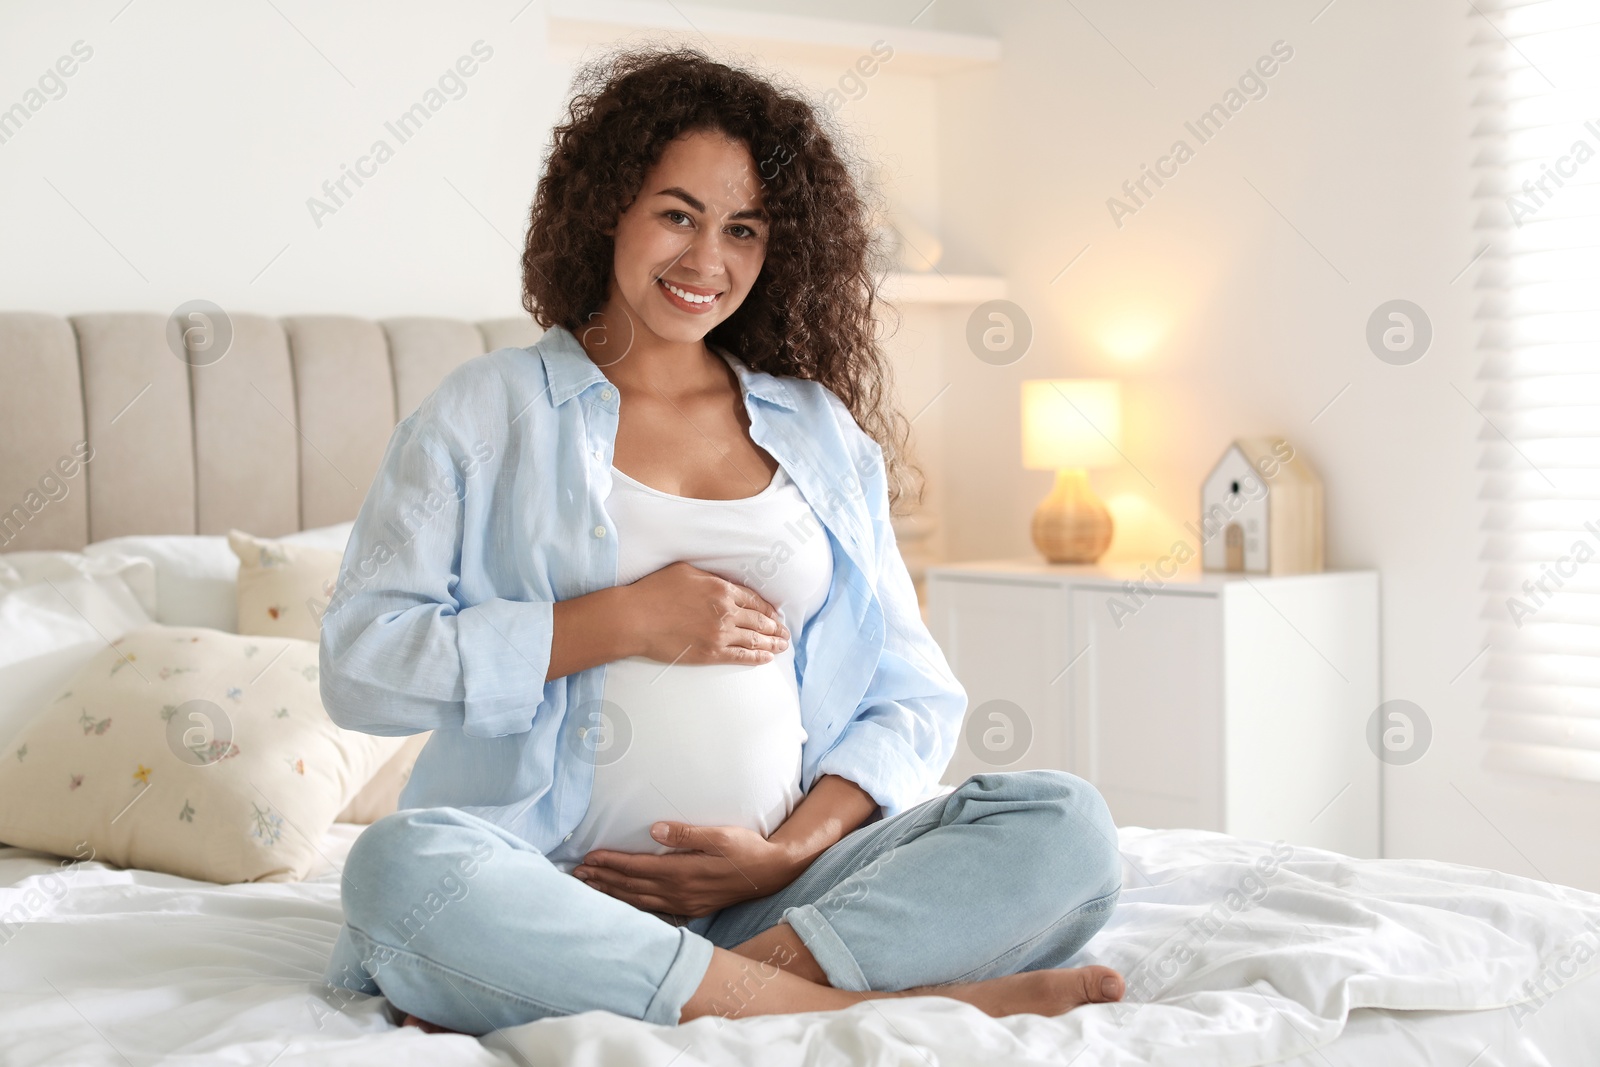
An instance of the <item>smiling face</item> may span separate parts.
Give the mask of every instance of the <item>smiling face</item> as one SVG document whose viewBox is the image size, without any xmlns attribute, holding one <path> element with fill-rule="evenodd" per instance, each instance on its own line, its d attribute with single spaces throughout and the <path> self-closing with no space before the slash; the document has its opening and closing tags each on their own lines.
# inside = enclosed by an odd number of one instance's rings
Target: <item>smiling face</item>
<svg viewBox="0 0 1600 1067">
<path fill-rule="evenodd" d="M 681 135 L 666 146 L 659 160 L 645 176 L 640 192 L 610 233 L 614 238 L 613 279 L 603 318 L 618 323 L 624 310 L 634 332 L 669 343 L 697 342 L 735 312 L 753 287 L 765 260 L 768 223 L 762 205 L 760 182 L 752 156 L 744 143 L 717 132 L 697 131 Z"/>
</svg>

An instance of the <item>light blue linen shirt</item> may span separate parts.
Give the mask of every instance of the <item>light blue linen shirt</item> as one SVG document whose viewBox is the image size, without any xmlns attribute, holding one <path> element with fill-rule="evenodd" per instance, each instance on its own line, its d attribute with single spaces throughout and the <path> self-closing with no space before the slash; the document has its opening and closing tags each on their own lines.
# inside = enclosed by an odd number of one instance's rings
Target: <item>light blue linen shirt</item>
<svg viewBox="0 0 1600 1067">
<path fill-rule="evenodd" d="M 530 348 L 504 348 L 465 362 L 396 428 L 356 520 L 322 624 L 319 687 L 329 717 L 346 728 L 389 737 L 433 730 L 400 797 L 400 807 L 451 806 L 484 817 L 548 853 L 578 825 L 589 803 L 595 749 L 578 731 L 598 725 L 606 664 L 548 681 L 554 603 L 617 585 L 618 533 L 606 509 L 621 396 L 569 330 L 555 326 Z M 890 817 L 913 804 L 936 782 L 952 755 L 968 698 L 925 625 L 890 524 L 883 454 L 834 393 L 818 382 L 755 371 L 729 352 L 713 348 L 737 373 L 753 440 L 782 464 L 826 530 L 833 555 L 833 577 L 825 602 L 793 640 L 803 728 L 801 789 L 830 772 L 860 784 Z"/>
</svg>

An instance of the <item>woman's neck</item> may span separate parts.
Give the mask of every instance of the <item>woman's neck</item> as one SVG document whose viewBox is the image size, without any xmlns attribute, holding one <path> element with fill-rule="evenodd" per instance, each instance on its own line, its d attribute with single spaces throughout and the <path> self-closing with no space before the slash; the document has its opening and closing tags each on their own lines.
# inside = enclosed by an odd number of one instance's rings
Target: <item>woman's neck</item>
<svg viewBox="0 0 1600 1067">
<path fill-rule="evenodd" d="M 575 334 L 586 353 L 612 383 L 624 392 L 645 391 L 667 396 L 699 390 L 709 380 L 723 378 L 730 370 L 721 358 L 711 351 L 703 339 L 678 341 L 662 338 L 651 331 L 641 318 L 622 309 L 611 308 L 598 312 Z"/>
</svg>

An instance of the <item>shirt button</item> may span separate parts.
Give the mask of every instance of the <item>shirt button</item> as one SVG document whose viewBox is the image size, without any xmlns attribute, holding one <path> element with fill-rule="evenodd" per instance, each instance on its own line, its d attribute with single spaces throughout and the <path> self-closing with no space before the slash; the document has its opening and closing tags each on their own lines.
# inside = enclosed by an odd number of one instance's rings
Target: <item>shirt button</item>
<svg viewBox="0 0 1600 1067">
<path fill-rule="evenodd" d="M 573 835 L 572 833 L 568 833 L 563 839 L 563 841 L 570 841 Z"/>
<path fill-rule="evenodd" d="M 593 455 L 596 460 L 603 460 L 603 449 L 597 448 L 593 450 Z"/>
<path fill-rule="evenodd" d="M 606 533 L 605 527 L 602 525 L 596 525 L 593 531 L 593 535 L 597 538 L 603 538 Z"/>
<path fill-rule="evenodd" d="M 600 393 L 601 399 L 606 400 L 610 400 L 613 395 L 613 389 L 607 388 Z"/>
</svg>

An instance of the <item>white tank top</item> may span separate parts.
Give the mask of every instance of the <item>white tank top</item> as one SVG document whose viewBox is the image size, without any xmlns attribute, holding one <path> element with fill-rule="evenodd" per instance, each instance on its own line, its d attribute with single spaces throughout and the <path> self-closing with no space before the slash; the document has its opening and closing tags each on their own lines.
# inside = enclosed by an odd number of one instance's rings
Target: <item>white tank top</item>
<svg viewBox="0 0 1600 1067">
<path fill-rule="evenodd" d="M 800 802 L 801 747 L 807 736 L 801 724 L 794 655 L 804 624 L 821 608 L 831 584 L 833 561 L 827 533 L 781 465 L 767 487 L 753 497 L 710 501 L 669 494 L 645 485 L 612 466 L 613 488 L 605 503 L 618 535 L 618 585 L 627 584 L 679 560 L 752 588 L 777 608 L 791 635 L 789 647 L 766 664 L 671 664 L 634 656 L 607 663 L 600 709 L 579 709 L 583 719 L 607 732 L 590 749 L 596 768 L 587 812 L 570 837 L 547 855 L 557 868 L 568 872 L 595 848 L 651 853 L 673 851 L 648 836 L 651 824 L 663 819 L 699 825 L 743 826 L 769 836 Z"/>
</svg>

